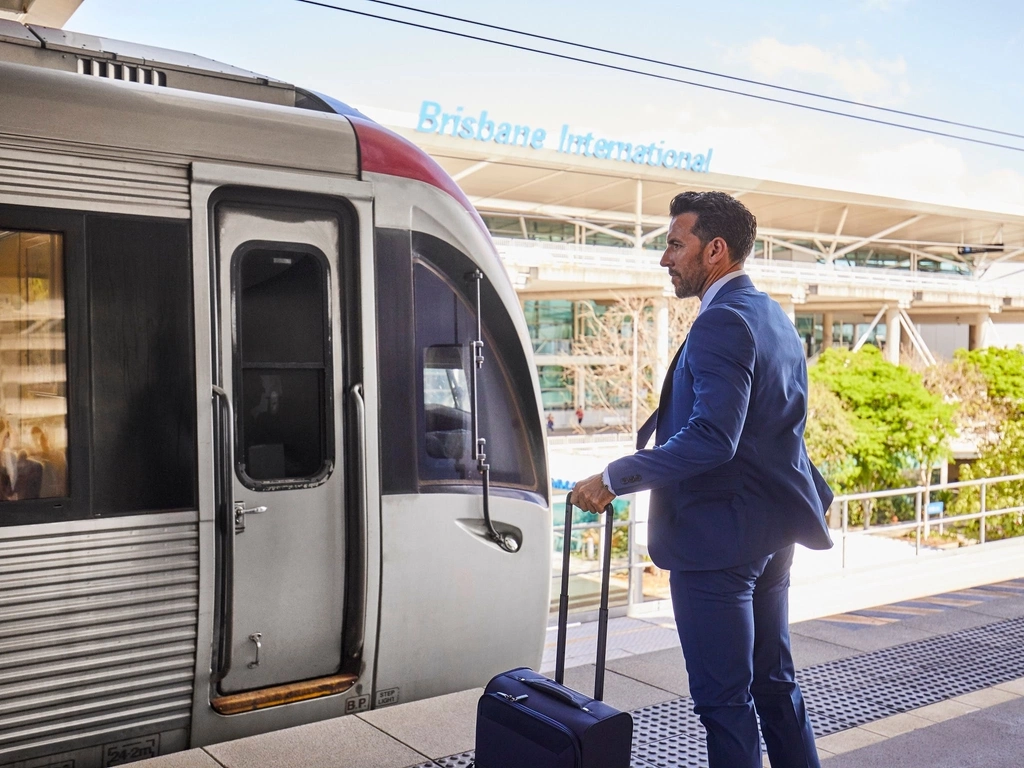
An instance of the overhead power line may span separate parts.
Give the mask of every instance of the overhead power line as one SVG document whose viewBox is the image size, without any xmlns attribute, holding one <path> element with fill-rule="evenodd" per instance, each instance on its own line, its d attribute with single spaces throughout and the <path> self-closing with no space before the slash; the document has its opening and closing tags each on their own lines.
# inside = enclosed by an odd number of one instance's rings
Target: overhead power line
<svg viewBox="0 0 1024 768">
<path fill-rule="evenodd" d="M 367 2 L 506 33 L 645 63 L 696 73 L 727 80 L 867 109 L 1015 138 L 1024 139 L 1024 134 L 1016 133 L 888 107 L 830 95 L 727 74 L 581 43 L 460 17 L 427 10 L 384 0 L 363 0 Z"/>
<path fill-rule="evenodd" d="M 561 53 L 471 34 L 335 5 L 317 0 L 296 0 L 296 2 L 427 31 L 434 32 L 573 62 L 596 66 L 604 69 L 643 76 L 664 81 L 693 86 L 707 90 L 750 98 L 757 100 L 860 121 L 878 125 L 898 128 L 925 134 L 1024 153 L 1024 147 L 1007 144 L 861 115 L 710 84 Z"/>
</svg>

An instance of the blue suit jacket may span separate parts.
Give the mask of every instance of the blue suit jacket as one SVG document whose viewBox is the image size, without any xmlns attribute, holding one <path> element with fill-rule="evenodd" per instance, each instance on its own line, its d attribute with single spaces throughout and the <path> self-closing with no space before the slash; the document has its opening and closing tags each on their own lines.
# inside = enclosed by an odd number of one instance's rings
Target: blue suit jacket
<svg viewBox="0 0 1024 768">
<path fill-rule="evenodd" d="M 610 463 L 609 480 L 616 495 L 652 489 L 648 542 L 649 553 L 657 566 L 672 570 L 714 570 L 751 562 L 797 542 L 816 550 L 833 546 L 823 515 L 834 498 L 830 488 L 809 460 L 803 437 L 807 408 L 807 374 L 803 347 L 791 321 L 776 301 L 755 289 L 749 277 L 741 276 L 728 281 L 694 323 L 663 388 L 660 407 L 639 435 L 638 447 L 645 445 L 656 422 L 656 446 Z"/>
</svg>

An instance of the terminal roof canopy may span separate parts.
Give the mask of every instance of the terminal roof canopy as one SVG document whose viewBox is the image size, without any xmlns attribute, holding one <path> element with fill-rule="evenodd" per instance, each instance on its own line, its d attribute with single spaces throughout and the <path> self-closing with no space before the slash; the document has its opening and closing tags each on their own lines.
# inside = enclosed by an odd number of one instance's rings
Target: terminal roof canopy
<svg viewBox="0 0 1024 768">
<path fill-rule="evenodd" d="M 50 27 L 62 27 L 83 2 L 83 0 L 0 0 L 0 19 L 6 19 L 27 24 L 39 24 Z"/>
<path fill-rule="evenodd" d="M 721 190 L 736 195 L 756 215 L 761 234 L 814 242 L 825 251 L 887 243 L 979 267 L 999 261 L 1024 261 L 1024 216 L 975 210 L 714 173 L 689 172 L 556 152 L 478 142 L 402 129 L 397 129 L 432 155 L 456 180 L 482 213 L 551 218 L 605 225 L 635 225 L 639 219 L 645 231 L 667 225 L 669 201 L 684 190 Z"/>
</svg>

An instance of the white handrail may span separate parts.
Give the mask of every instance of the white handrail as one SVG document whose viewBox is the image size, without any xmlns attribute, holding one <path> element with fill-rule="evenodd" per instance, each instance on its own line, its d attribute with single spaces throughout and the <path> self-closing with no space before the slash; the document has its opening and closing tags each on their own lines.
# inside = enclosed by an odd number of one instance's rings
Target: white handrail
<svg viewBox="0 0 1024 768">
<path fill-rule="evenodd" d="M 988 517 L 996 515 L 1018 514 L 1024 511 L 1024 507 L 1018 505 L 995 509 L 988 508 L 988 487 L 1004 483 L 1024 481 L 1024 474 L 1009 475 L 943 483 L 926 486 L 919 485 L 896 489 L 839 495 L 833 500 L 832 508 L 839 507 L 841 514 L 841 566 L 846 569 L 847 540 L 851 537 L 872 534 L 886 534 L 915 530 L 915 554 L 920 555 L 922 536 L 927 538 L 931 525 L 939 525 L 940 533 L 946 524 L 980 520 L 979 545 L 986 545 L 986 526 Z M 914 495 L 915 503 L 915 521 L 876 525 L 853 531 L 849 530 L 849 506 L 851 502 Z M 978 486 L 980 493 L 980 511 L 950 516 L 942 515 L 936 523 L 932 523 L 927 508 L 933 493 Z"/>
<path fill-rule="evenodd" d="M 1004 297 L 1024 297 L 1024 286 L 979 281 L 975 277 L 926 273 L 877 267 L 844 267 L 840 265 L 790 262 L 751 257 L 744 268 L 755 278 L 789 279 L 801 284 L 816 285 L 855 285 L 908 290 L 956 292 L 987 299 L 1000 299 Z M 503 238 L 493 238 L 499 253 L 508 265 L 526 267 L 556 265 L 625 270 L 637 273 L 659 273 L 664 271 L 659 264 L 661 252 L 655 250 Z"/>
</svg>

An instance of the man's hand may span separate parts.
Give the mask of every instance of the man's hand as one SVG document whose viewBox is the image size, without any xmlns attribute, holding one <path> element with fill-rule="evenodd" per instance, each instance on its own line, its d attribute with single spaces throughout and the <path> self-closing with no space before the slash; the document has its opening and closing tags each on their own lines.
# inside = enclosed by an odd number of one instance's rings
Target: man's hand
<svg viewBox="0 0 1024 768">
<path fill-rule="evenodd" d="M 576 483 L 572 490 L 571 499 L 574 506 L 586 511 L 599 514 L 604 512 L 605 508 L 616 496 L 605 487 L 602 474 L 597 474 Z"/>
</svg>

